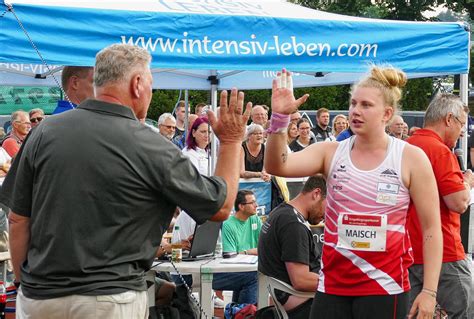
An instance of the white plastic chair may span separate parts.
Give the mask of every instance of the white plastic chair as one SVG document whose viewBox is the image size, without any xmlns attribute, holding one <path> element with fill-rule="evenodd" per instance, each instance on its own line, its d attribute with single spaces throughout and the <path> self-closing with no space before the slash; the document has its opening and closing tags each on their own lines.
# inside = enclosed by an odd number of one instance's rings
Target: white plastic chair
<svg viewBox="0 0 474 319">
<path fill-rule="evenodd" d="M 288 316 L 282 304 L 276 299 L 275 289 L 288 293 L 294 296 L 311 299 L 314 298 L 314 292 L 304 292 L 296 290 L 291 286 L 284 282 L 273 277 L 266 276 L 267 287 L 275 305 L 276 309 L 280 319 L 288 319 Z"/>
</svg>

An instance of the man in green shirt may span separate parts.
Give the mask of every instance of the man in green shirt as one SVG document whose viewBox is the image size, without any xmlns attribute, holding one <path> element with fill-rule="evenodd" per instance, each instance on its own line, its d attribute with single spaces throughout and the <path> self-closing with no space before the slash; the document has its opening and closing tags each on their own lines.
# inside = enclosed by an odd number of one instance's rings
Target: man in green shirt
<svg viewBox="0 0 474 319">
<path fill-rule="evenodd" d="M 262 224 L 261 220 L 256 214 L 257 203 L 254 193 L 249 190 L 239 190 L 235 203 L 235 214 L 223 223 L 222 231 L 223 245 L 223 252 L 236 252 L 241 254 L 258 255 L 258 240 Z"/>
</svg>

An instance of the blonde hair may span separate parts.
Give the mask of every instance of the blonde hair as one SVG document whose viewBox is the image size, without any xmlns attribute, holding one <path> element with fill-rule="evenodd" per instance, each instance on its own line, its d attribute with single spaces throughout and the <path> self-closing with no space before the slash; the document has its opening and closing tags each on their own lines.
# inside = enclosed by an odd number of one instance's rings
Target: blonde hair
<svg viewBox="0 0 474 319">
<path fill-rule="evenodd" d="M 374 88 L 379 89 L 382 94 L 385 104 L 393 108 L 393 114 L 397 114 L 399 110 L 398 104 L 402 96 L 402 88 L 407 84 L 407 78 L 404 72 L 391 66 L 380 67 L 373 65 L 368 76 L 362 79 L 351 88 L 351 96 L 358 87 L 366 88 Z"/>
<path fill-rule="evenodd" d="M 333 118 L 332 125 L 332 134 L 335 136 L 337 136 L 336 131 L 335 124 L 337 120 L 337 119 L 342 118 L 346 121 L 346 128 L 344 129 L 347 129 L 348 125 L 348 121 L 347 117 L 343 114 L 338 114 Z"/>
<path fill-rule="evenodd" d="M 297 125 L 295 123 L 291 122 L 290 122 L 287 128 L 287 144 L 290 144 L 293 140 L 290 136 L 290 131 L 292 126 L 295 126 L 297 129 Z"/>
</svg>

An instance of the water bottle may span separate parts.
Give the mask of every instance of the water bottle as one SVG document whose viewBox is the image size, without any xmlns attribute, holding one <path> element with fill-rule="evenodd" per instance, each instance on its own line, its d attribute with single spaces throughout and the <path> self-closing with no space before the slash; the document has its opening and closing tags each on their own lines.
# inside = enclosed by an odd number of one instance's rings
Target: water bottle
<svg viewBox="0 0 474 319">
<path fill-rule="evenodd" d="M 171 249 L 172 261 L 177 263 L 182 261 L 182 244 L 180 235 L 179 226 L 175 225 L 173 233 Z"/>
<path fill-rule="evenodd" d="M 215 256 L 218 257 L 222 257 L 223 248 L 222 244 L 222 240 L 221 233 L 220 231 L 219 234 L 216 245 L 215 250 Z"/>
</svg>

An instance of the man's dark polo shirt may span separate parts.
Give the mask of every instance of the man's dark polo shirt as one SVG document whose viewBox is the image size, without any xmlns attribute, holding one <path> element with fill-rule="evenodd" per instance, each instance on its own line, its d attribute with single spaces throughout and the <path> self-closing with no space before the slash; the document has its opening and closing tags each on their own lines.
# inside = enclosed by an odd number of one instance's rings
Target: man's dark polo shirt
<svg viewBox="0 0 474 319">
<path fill-rule="evenodd" d="M 204 222 L 220 209 L 226 196 L 226 186 L 222 179 L 214 177 L 202 177 L 188 159 L 171 143 L 138 121 L 130 109 L 120 105 L 93 100 L 87 100 L 76 109 L 47 118 L 33 130 L 19 152 L 12 167 L 12 174 L 8 174 L 1 193 L 4 202 L 17 214 L 30 217 L 31 227 L 31 238 L 26 262 L 22 266 L 22 290 L 26 297 L 37 299 L 53 298 L 73 294 L 96 295 L 119 293 L 128 290 L 147 290 L 143 275 L 150 267 L 163 234 L 170 222 L 176 205 L 180 206 L 199 223 Z"/>
<path fill-rule="evenodd" d="M 327 126 L 326 129 L 322 129 L 317 123 L 311 130 L 314 134 L 316 139 L 316 142 L 320 142 L 324 141 L 328 138 L 332 136 L 332 130 L 330 126 Z"/>
</svg>

